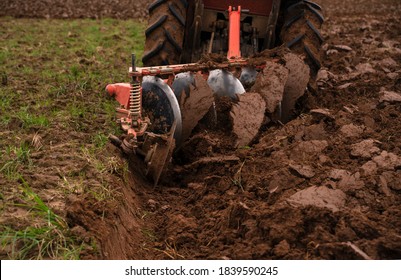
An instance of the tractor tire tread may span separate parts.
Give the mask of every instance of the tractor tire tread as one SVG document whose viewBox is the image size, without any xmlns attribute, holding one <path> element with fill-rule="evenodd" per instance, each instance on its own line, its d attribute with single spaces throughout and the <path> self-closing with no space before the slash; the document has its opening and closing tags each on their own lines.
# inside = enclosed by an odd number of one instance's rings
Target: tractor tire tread
<svg viewBox="0 0 401 280">
<path fill-rule="evenodd" d="M 286 11 L 291 12 L 296 9 L 304 6 L 305 7 L 316 15 L 323 24 L 324 20 L 324 17 L 321 12 L 321 7 L 315 3 L 314 2 L 303 0 L 305 1 L 299 1 L 296 3 L 288 7 Z"/>
<path fill-rule="evenodd" d="M 310 48 L 306 45 L 304 45 L 305 52 L 306 52 L 308 56 L 313 62 L 316 66 L 316 67 L 320 69 L 321 68 L 321 64 L 319 60 L 314 54 Z"/>
<path fill-rule="evenodd" d="M 165 16 L 162 16 L 155 22 L 148 27 L 145 32 L 145 35 L 148 36 L 155 30 L 161 26 L 162 26 L 165 21 L 166 21 L 167 17 L 167 15 L 163 15 Z"/>
<path fill-rule="evenodd" d="M 167 29 L 165 29 L 165 34 L 167 39 L 174 47 L 177 51 L 177 52 L 181 53 L 182 51 L 182 47 L 180 45 L 173 37 Z"/>
<path fill-rule="evenodd" d="M 322 44 L 324 40 L 323 35 L 322 37 L 321 33 L 314 25 L 311 21 L 307 20 L 307 24 L 313 31 L 316 35 L 320 42 Z"/>
<path fill-rule="evenodd" d="M 305 34 L 301 34 L 297 36 L 292 40 L 286 44 L 286 47 L 291 49 L 292 46 L 296 44 L 304 38 Z"/>
<path fill-rule="evenodd" d="M 311 79 L 313 80 L 321 66 L 321 46 L 324 40 L 324 39 L 320 31 L 324 18 L 321 12 L 321 7 L 313 2 L 304 0 L 299 0 L 283 11 L 283 22 L 280 35 L 281 41 L 283 44 L 294 52 L 304 56 L 305 62 L 310 66 L 311 72 Z"/>
<path fill-rule="evenodd" d="M 142 60 L 144 66 L 152 66 L 172 64 L 177 64 L 180 62 L 183 46 L 186 18 L 186 12 L 188 4 L 188 0 L 157 0 L 148 6 L 149 16 L 148 26 L 145 32 L 146 37 L 144 53 Z"/>
<path fill-rule="evenodd" d="M 169 10 L 171 11 L 172 15 L 174 15 L 178 21 L 182 26 L 185 26 L 185 18 L 179 13 L 174 5 L 175 4 L 170 3 L 169 6 Z"/>
<path fill-rule="evenodd" d="M 164 45 L 164 41 L 162 41 L 158 43 L 160 44 L 155 45 L 155 47 L 153 49 L 149 50 L 147 50 L 144 54 L 142 58 L 143 61 L 147 61 L 155 56 L 163 49 Z"/>
<path fill-rule="evenodd" d="M 180 0 L 180 1 L 185 9 L 186 8 L 188 7 L 188 1 L 186 0 Z"/>
<path fill-rule="evenodd" d="M 310 5 L 314 8 L 318 10 L 322 11 L 322 9 L 320 5 L 316 3 L 311 1 L 305 0 L 304 2 L 309 4 Z"/>
<path fill-rule="evenodd" d="M 302 18 L 304 15 L 304 13 L 299 13 L 301 14 L 298 14 L 293 17 L 285 23 L 284 28 L 288 28 L 289 27 L 295 22 Z"/>
<path fill-rule="evenodd" d="M 158 7 L 165 2 L 167 1 L 165 0 L 158 0 L 154 2 L 149 5 L 148 10 L 149 13 L 153 12 L 153 10 L 154 10 Z"/>
</svg>

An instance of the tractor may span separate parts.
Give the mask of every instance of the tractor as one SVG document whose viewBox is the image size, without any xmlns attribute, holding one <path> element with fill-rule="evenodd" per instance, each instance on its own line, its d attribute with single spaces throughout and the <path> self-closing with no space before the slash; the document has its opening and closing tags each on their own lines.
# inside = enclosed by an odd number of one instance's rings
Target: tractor
<svg viewBox="0 0 401 280">
<path fill-rule="evenodd" d="M 137 67 L 136 56 L 132 55 L 132 64 L 129 69 L 130 83 L 121 83 L 111 84 L 106 87 L 108 94 L 114 97 L 121 105 L 117 110 L 117 119 L 125 133 L 120 137 L 110 135 L 110 140 L 127 155 L 141 158 L 145 164 L 145 173 L 156 185 L 162 176 L 175 151 L 190 137 L 192 131 L 203 117 L 212 111 L 216 114 L 215 97 L 225 97 L 239 103 L 254 84 L 264 84 L 257 80 L 263 75 L 265 79 L 279 80 L 283 85 L 273 83 L 274 88 L 264 90 L 260 102 L 264 106 L 251 106 L 249 114 L 254 114 L 253 110 L 262 110 L 262 114 L 272 114 L 278 120 L 287 121 L 297 98 L 302 95 L 320 68 L 320 47 L 323 41 L 320 29 L 324 19 L 321 8 L 318 4 L 305 0 L 155 0 L 149 7 L 149 24 L 145 32 L 146 38 L 144 53 L 142 57 L 143 67 Z M 279 47 L 284 48 L 297 55 L 296 59 L 287 55 L 289 61 L 284 67 L 276 60 L 254 59 L 265 52 Z M 256 127 L 252 135 L 256 134 L 261 125 L 260 119 L 257 123 L 250 123 L 248 127 Z M 276 91 L 279 87 L 278 99 L 276 92 L 274 98 L 269 97 L 270 91 Z M 245 144 L 251 141 L 252 137 L 249 138 L 239 142 Z M 248 126 L 247 122 L 239 126 Z"/>
<path fill-rule="evenodd" d="M 166 65 L 197 62 L 203 54 L 212 53 L 228 54 L 228 58 L 234 54 L 228 53 L 230 37 L 233 41 L 239 48 L 242 57 L 249 57 L 266 49 L 270 49 L 284 44 L 293 51 L 305 55 L 305 59 L 314 74 L 320 67 L 320 58 L 319 51 L 323 38 L 319 31 L 324 20 L 321 7 L 314 2 L 303 0 L 223 0 L 219 1 L 207 0 L 157 0 L 149 6 L 149 25 L 145 32 L 146 38 L 145 51 L 142 59 L 144 66 Z M 230 6 L 233 12 L 240 7 L 241 11 L 237 11 L 235 20 L 230 21 Z M 232 39 L 231 33 L 239 29 L 240 35 Z M 230 23 L 236 26 L 230 30 Z"/>
</svg>

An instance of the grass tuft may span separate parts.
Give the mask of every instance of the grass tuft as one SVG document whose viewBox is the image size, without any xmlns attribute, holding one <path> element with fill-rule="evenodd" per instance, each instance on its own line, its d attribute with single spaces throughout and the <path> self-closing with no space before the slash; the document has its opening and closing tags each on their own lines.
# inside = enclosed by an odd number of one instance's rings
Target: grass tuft
<svg viewBox="0 0 401 280">
<path fill-rule="evenodd" d="M 97 134 L 93 136 L 93 138 L 92 142 L 95 146 L 96 148 L 100 149 L 104 148 L 109 141 L 107 136 L 104 134 L 100 132 L 97 133 Z"/>
<path fill-rule="evenodd" d="M 9 259 L 78 259 L 83 245 L 78 243 L 73 237 L 68 235 L 68 226 L 64 219 L 53 212 L 43 201 L 30 187 L 24 179 L 21 177 L 18 179 L 22 182 L 20 188 L 23 194 L 23 199 L 24 203 L 14 204 L 14 206 L 18 206 L 28 208 L 33 215 L 43 218 L 43 224 L 33 226 L 29 226 L 23 229 L 15 229 L 9 226 L 1 225 L 0 242 L 2 250 L 7 252 Z"/>
<path fill-rule="evenodd" d="M 17 117 L 22 123 L 22 127 L 24 128 L 37 127 L 47 127 L 49 124 L 49 119 L 44 115 L 39 115 L 33 114 L 29 111 L 29 107 L 22 107 L 17 113 Z"/>
<path fill-rule="evenodd" d="M 16 230 L 10 227 L 2 226 L 1 229 L 0 240 L 2 249 L 8 251 L 8 257 L 11 259 L 79 259 L 79 256 L 82 249 L 82 245 L 74 245 L 75 241 L 71 237 L 66 237 L 62 231 L 53 226 L 42 226 L 38 227 L 30 226 L 20 230 Z"/>
<path fill-rule="evenodd" d="M 27 204 L 21 204 L 17 206 L 24 206 L 30 208 L 30 212 L 31 211 L 40 216 L 44 218 L 47 222 L 48 226 L 53 226 L 59 229 L 66 229 L 67 225 L 64 219 L 54 213 L 43 201 L 30 187 L 24 179 L 21 177 L 18 179 L 23 183 L 19 186 L 23 193 L 24 199 Z"/>
<path fill-rule="evenodd" d="M 0 171 L 7 179 L 14 180 L 18 179 L 20 176 L 19 170 L 23 168 L 29 169 L 32 165 L 32 161 L 30 155 L 30 151 L 28 143 L 23 143 L 18 147 L 14 146 L 10 146 L 6 147 L 6 153 L 5 151 L 6 156 L 9 160 L 7 161 L 1 166 Z"/>
</svg>

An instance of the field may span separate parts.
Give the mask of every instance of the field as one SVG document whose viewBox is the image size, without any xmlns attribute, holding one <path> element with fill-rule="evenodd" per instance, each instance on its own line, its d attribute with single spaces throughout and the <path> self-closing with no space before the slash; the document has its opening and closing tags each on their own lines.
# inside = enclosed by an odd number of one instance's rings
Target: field
<svg viewBox="0 0 401 280">
<path fill-rule="evenodd" d="M 108 133 L 121 134 L 118 125 L 114 122 L 116 102 L 105 94 L 104 88 L 107 83 L 126 81 L 131 52 L 136 53 L 139 63 L 143 51 L 146 22 L 145 5 L 135 5 L 131 19 L 120 13 L 110 19 L 114 12 L 88 9 L 85 13 L 71 1 L 57 1 L 57 10 L 41 9 L 39 5 L 23 6 L 23 1 L 14 1 L 22 9 L 10 8 L 10 1 L 3 2 L 0 10 L 7 11 L 0 20 L 0 259 L 397 259 L 401 258 L 401 23 L 399 15 L 401 3 L 395 0 L 341 1 L 319 0 L 325 9 L 323 66 L 318 76 L 318 91 L 304 97 L 300 116 L 285 125 L 277 124 L 265 127 L 253 145 L 235 149 L 230 141 L 230 130 L 217 133 L 199 128 L 175 158 L 165 181 L 156 188 L 144 178 L 136 164 L 129 162 L 107 139 Z"/>
</svg>

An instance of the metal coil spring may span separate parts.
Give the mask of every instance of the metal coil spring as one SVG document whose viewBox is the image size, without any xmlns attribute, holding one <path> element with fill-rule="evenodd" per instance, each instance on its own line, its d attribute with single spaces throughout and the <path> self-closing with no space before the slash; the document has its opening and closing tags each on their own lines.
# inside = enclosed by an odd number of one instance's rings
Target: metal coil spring
<svg viewBox="0 0 401 280">
<path fill-rule="evenodd" d="M 133 82 L 131 83 L 130 98 L 130 107 L 129 111 L 130 111 L 132 117 L 135 118 L 140 117 L 141 113 L 141 86 L 139 82 Z"/>
</svg>

